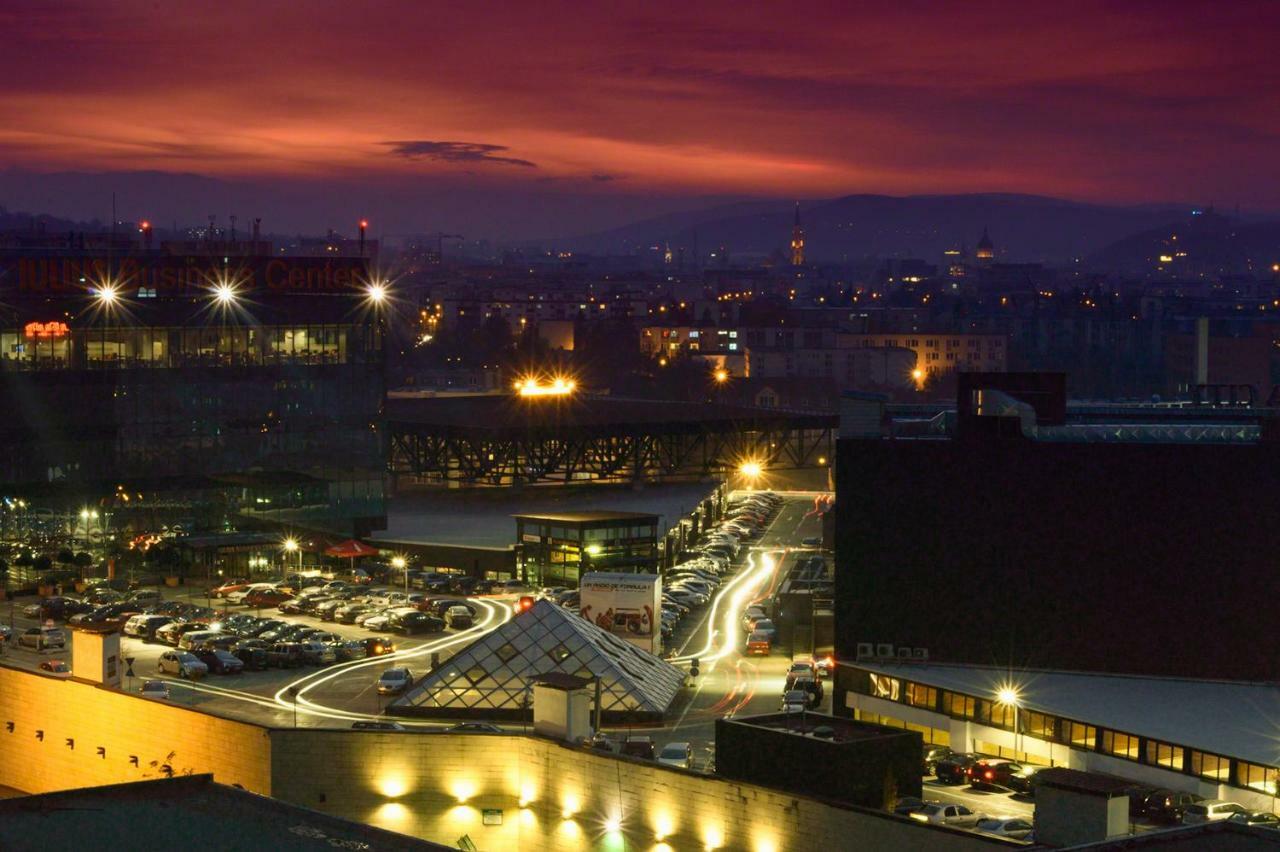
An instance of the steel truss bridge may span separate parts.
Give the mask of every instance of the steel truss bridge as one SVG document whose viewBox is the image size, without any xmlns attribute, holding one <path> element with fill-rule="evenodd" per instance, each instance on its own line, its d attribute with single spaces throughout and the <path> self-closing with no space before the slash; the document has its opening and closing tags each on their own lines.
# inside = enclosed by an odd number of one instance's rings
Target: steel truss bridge
<svg viewBox="0 0 1280 852">
<path fill-rule="evenodd" d="M 716 404 L 617 399 L 608 397 L 526 398 L 492 395 L 465 397 L 387 400 L 385 433 L 393 488 L 403 483 L 457 486 L 506 486 L 515 484 L 684 480 L 723 475 L 755 462 L 765 471 L 822 465 L 833 456 L 839 421 L 836 413 L 787 411 Z"/>
</svg>

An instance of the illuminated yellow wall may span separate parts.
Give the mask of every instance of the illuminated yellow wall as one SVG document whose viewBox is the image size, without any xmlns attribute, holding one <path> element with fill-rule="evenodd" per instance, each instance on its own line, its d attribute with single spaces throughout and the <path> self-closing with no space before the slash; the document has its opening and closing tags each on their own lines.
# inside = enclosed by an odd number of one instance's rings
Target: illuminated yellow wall
<svg viewBox="0 0 1280 852">
<path fill-rule="evenodd" d="M 33 793 L 162 777 L 160 767 L 168 762 L 176 773 L 212 773 L 216 780 L 327 813 L 450 845 L 466 834 L 480 850 L 656 850 L 715 849 L 779 852 L 791 849 L 962 850 L 990 848 L 990 842 L 971 834 L 927 827 L 884 814 L 841 808 L 764 788 L 602 755 L 531 736 L 264 728 L 85 684 L 0 667 L 0 784 Z M 483 809 L 502 810 L 502 825 L 483 825 Z"/>
<path fill-rule="evenodd" d="M 0 667 L 0 784 L 31 793 L 164 777 L 161 766 L 170 765 L 175 774 L 212 773 L 219 783 L 236 784 L 256 793 L 270 794 L 271 743 L 266 729 L 86 684 Z M 137 767 L 131 764 L 130 755 L 138 756 Z M 74 739 L 74 749 L 65 740 Z"/>
<path fill-rule="evenodd" d="M 453 846 L 466 834 L 480 850 L 567 850 L 584 849 L 673 850 L 714 848 L 768 852 L 823 849 L 990 849 L 990 842 L 966 833 L 930 828 L 886 815 L 842 808 L 750 785 L 664 768 L 645 761 L 624 761 L 540 738 L 475 734 L 273 730 L 272 736 L 274 795 L 300 805 Z M 483 809 L 502 810 L 502 825 L 483 825 Z M 610 821 L 621 817 L 621 831 L 610 832 Z"/>
</svg>

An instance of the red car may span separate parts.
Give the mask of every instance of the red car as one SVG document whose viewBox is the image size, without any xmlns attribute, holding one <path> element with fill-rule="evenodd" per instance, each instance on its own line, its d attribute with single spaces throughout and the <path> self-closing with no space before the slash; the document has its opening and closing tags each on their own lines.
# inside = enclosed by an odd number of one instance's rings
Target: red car
<svg viewBox="0 0 1280 852">
<path fill-rule="evenodd" d="M 240 591 L 248 587 L 250 583 L 247 579 L 241 578 L 234 578 L 225 581 L 220 585 L 211 590 L 211 596 L 221 598 L 233 592 Z"/>
<path fill-rule="evenodd" d="M 763 631 L 756 631 L 749 635 L 746 645 L 746 653 L 748 656 L 755 655 L 761 655 L 766 656 L 770 655 L 772 642 L 770 634 Z"/>
<path fill-rule="evenodd" d="M 254 591 L 245 595 L 243 603 L 248 608 L 277 606 L 293 596 L 289 593 L 276 589 Z"/>
</svg>

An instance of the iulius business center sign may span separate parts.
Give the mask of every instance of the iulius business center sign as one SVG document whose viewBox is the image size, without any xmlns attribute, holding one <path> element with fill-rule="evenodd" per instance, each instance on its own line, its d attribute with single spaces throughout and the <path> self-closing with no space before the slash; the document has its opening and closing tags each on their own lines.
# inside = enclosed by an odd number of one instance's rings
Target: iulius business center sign
<svg viewBox="0 0 1280 852">
<path fill-rule="evenodd" d="M 33 294 L 73 294 L 96 288 L 111 281 L 126 294 L 138 290 L 154 291 L 154 295 L 177 295 L 201 293 L 226 282 L 245 292 L 296 292 L 337 293 L 363 289 L 368 283 L 367 261 L 359 258 L 256 258 L 244 263 L 224 263 L 221 258 L 186 256 L 152 258 L 58 257 L 35 257 L 0 260 L 0 284 L 6 291 Z"/>
</svg>

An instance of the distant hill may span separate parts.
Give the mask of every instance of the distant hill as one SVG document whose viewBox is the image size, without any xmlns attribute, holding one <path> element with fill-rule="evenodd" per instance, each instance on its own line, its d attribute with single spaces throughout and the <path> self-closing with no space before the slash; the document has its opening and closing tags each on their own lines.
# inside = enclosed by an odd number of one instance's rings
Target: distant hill
<svg viewBox="0 0 1280 852">
<path fill-rule="evenodd" d="M 986 226 L 1002 261 L 1063 263 L 1090 255 L 1128 235 L 1156 227 L 1185 215 L 1189 208 L 1168 206 L 1116 207 L 1035 196 L 1002 194 L 902 196 L 856 195 L 830 200 L 800 202 L 809 260 L 816 262 L 832 262 L 870 257 L 919 257 L 935 261 L 945 249 L 965 243 L 971 252 Z M 628 253 L 647 246 L 668 244 L 691 251 L 695 240 L 703 256 L 723 244 L 733 256 L 772 254 L 788 245 L 795 204 L 782 201 L 752 201 L 640 221 L 624 227 L 557 241 L 555 245 L 591 253 Z"/>
<path fill-rule="evenodd" d="M 1269 271 L 1272 264 L 1280 263 L 1280 222 L 1245 223 L 1237 219 L 1207 212 L 1200 215 L 1184 216 L 1120 239 L 1102 248 L 1089 258 L 1089 264 L 1094 267 L 1133 273 L 1150 272 L 1161 266 L 1170 271 L 1192 275 L 1202 273 Z M 1162 257 L 1172 258 L 1163 262 Z"/>
</svg>

